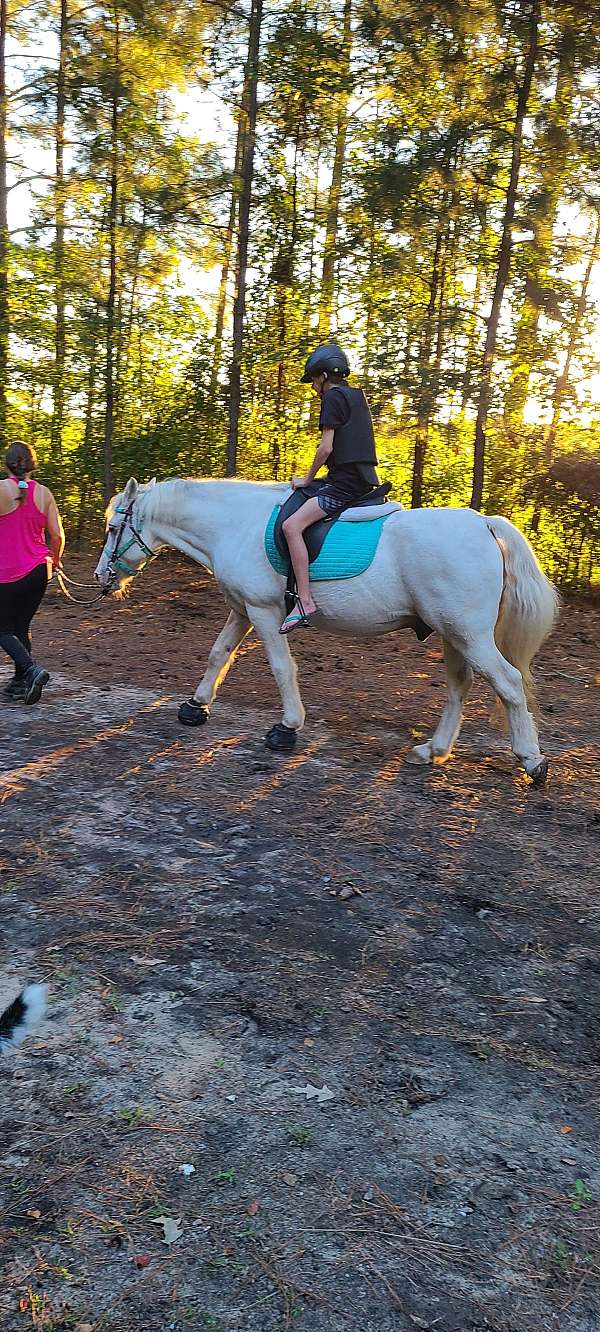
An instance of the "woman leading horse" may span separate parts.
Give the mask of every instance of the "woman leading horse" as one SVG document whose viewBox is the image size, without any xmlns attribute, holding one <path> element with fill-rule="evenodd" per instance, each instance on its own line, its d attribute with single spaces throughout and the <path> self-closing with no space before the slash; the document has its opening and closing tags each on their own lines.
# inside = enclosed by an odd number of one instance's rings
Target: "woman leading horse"
<svg viewBox="0 0 600 1332">
<path fill-rule="evenodd" d="M 32 479 L 38 463 L 34 450 L 24 443 L 16 442 L 10 446 L 5 456 L 8 477 L 0 482 L 0 646 L 14 663 L 14 674 L 5 691 L 5 697 L 31 705 L 37 703 L 50 677 L 48 671 L 36 664 L 31 655 L 30 626 L 45 594 L 52 569 L 59 567 L 64 547 L 64 531 L 52 491 Z"/>
</svg>

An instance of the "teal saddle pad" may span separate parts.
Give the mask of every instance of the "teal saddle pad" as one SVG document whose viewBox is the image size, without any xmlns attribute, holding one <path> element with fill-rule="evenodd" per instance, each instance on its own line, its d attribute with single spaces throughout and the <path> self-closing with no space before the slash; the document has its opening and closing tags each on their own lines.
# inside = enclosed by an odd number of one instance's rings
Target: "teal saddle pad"
<svg viewBox="0 0 600 1332">
<path fill-rule="evenodd" d="M 370 565 L 376 553 L 384 523 L 390 515 L 386 514 L 380 518 L 360 522 L 339 521 L 333 524 L 316 559 L 310 566 L 310 581 L 338 580 L 354 577 L 364 572 Z M 277 549 L 274 538 L 275 523 L 280 510 L 277 504 L 271 513 L 265 532 L 265 550 L 270 563 L 278 573 L 287 576 L 289 567 L 288 561 L 284 560 Z"/>
</svg>

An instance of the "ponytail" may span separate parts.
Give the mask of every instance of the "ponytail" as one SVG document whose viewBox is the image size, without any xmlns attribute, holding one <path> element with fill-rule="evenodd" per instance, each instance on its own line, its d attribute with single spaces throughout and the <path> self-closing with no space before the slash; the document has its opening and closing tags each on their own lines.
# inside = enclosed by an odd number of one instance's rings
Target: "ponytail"
<svg viewBox="0 0 600 1332">
<path fill-rule="evenodd" d="M 29 446 L 21 442 L 14 442 L 5 453 L 5 464 L 10 474 L 17 484 L 18 489 L 17 496 L 19 503 L 23 503 L 27 495 L 27 474 L 36 470 L 37 466 L 37 457 L 34 450 Z"/>
</svg>

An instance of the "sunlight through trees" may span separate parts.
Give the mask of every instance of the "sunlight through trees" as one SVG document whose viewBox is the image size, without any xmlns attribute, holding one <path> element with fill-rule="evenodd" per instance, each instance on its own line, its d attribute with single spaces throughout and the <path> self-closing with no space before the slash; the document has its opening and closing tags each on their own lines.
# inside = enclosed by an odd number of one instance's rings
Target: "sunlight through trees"
<svg viewBox="0 0 600 1332">
<path fill-rule="evenodd" d="M 600 373 L 600 133 L 597 109 L 600 21 L 593 8 L 564 0 L 306 0 L 172 0 L 118 0 L 85 6 L 78 0 L 35 0 L 25 8 L 0 0 L 0 436 L 34 443 L 75 538 L 95 534 L 102 503 L 126 475 L 231 474 L 285 478 L 305 464 L 314 445 L 315 409 L 299 380 L 306 351 L 333 333 L 343 342 L 372 402 L 383 474 L 406 504 L 471 504 L 508 515 L 530 534 L 549 571 L 564 585 L 586 587 L 600 580 L 600 425 L 597 402 Z"/>
</svg>

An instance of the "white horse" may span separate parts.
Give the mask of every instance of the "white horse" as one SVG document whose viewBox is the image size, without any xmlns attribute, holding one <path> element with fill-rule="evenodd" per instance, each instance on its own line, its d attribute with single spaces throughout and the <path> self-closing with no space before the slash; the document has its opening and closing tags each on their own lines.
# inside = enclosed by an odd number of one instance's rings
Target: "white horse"
<svg viewBox="0 0 600 1332">
<path fill-rule="evenodd" d="M 508 520 L 458 508 L 395 511 L 386 519 L 374 560 L 365 572 L 351 579 L 320 582 L 317 595 L 321 614 L 313 627 L 339 635 L 371 636 L 398 630 L 419 618 L 442 636 L 449 697 L 433 738 L 411 750 L 409 759 L 420 764 L 447 760 L 460 732 L 465 700 L 475 672 L 486 678 L 506 709 L 512 750 L 536 786 L 544 783 L 548 766 L 540 751 L 536 725 L 528 704 L 533 700 L 530 663 L 554 624 L 558 599 L 525 538 Z M 119 591 L 162 549 L 169 546 L 189 556 L 214 574 L 231 612 L 210 652 L 207 669 L 192 698 L 180 708 L 179 719 L 190 726 L 202 724 L 242 641 L 253 625 L 263 643 L 283 702 L 282 722 L 273 727 L 266 740 L 271 749 L 291 750 L 306 718 L 288 639 L 278 633 L 284 613 L 285 579 L 271 567 L 264 549 L 264 532 L 272 509 L 289 493 L 286 485 L 232 480 L 173 480 L 142 485 L 132 478 L 107 509 L 107 537 L 95 576 L 105 592 Z"/>
</svg>

